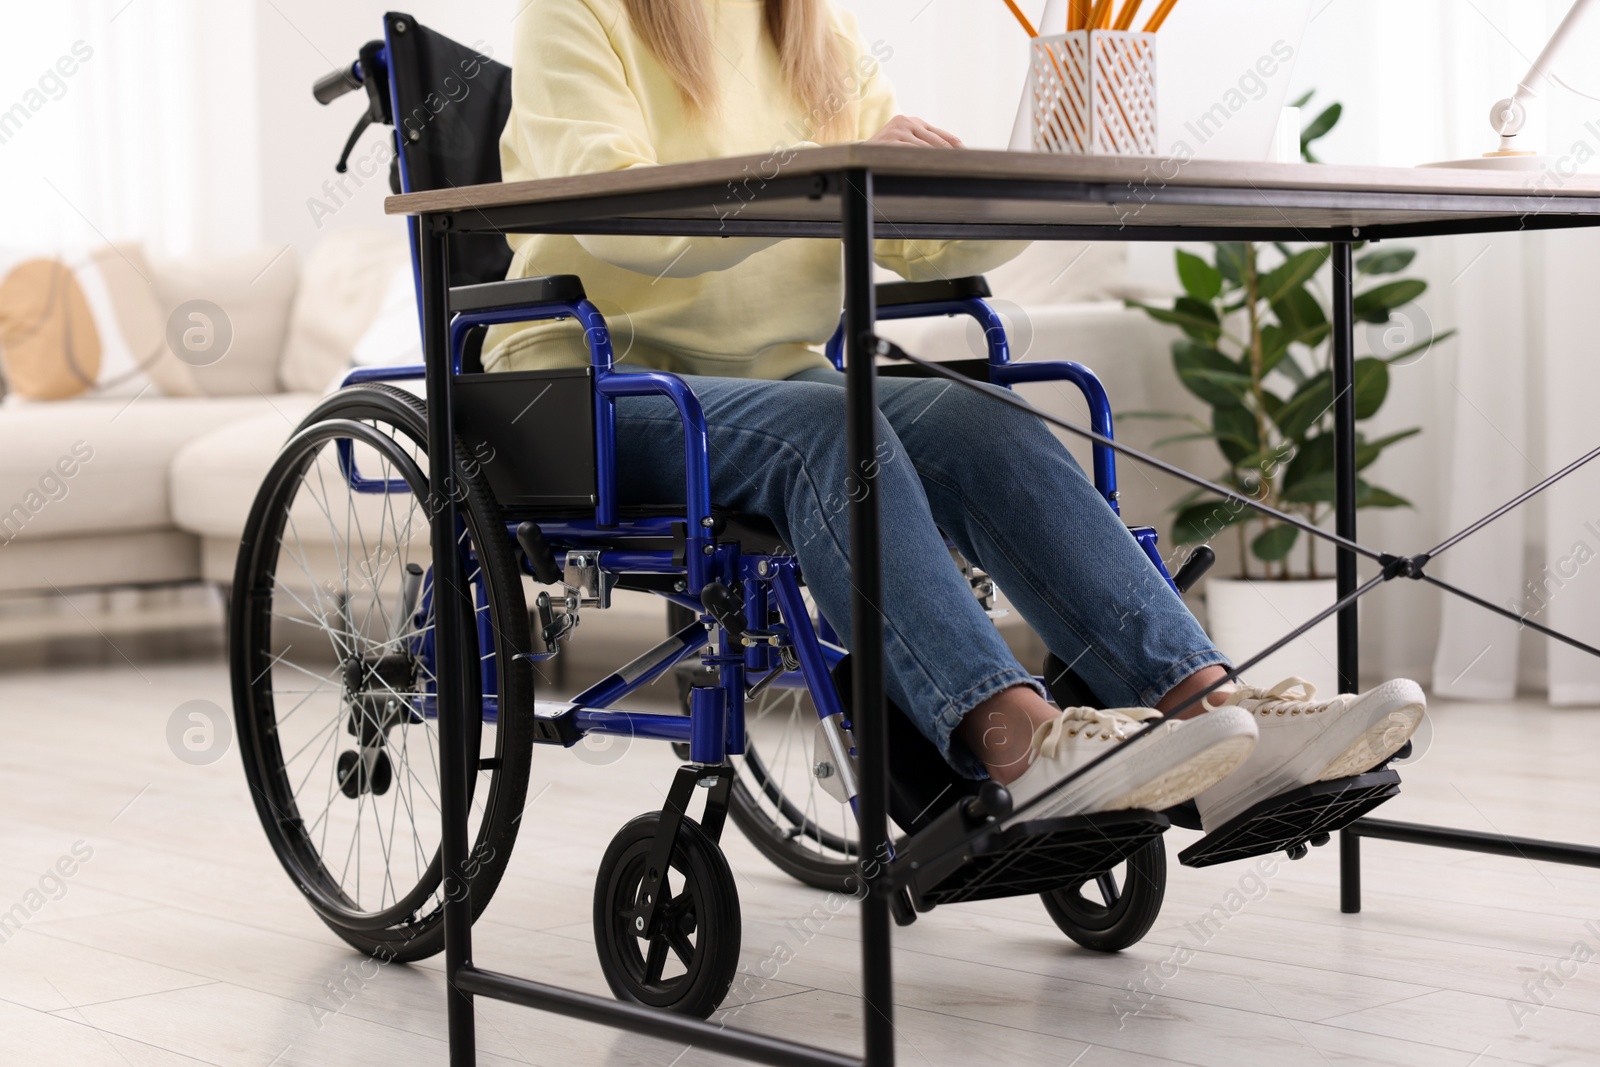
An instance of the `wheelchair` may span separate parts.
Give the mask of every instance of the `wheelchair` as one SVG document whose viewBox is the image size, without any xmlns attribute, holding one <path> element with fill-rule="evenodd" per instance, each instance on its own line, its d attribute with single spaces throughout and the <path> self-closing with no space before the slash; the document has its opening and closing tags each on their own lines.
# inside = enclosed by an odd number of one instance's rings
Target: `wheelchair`
<svg viewBox="0 0 1600 1067">
<path fill-rule="evenodd" d="M 659 371 L 616 372 L 607 324 L 574 276 L 503 280 L 511 255 L 502 239 L 452 237 L 449 351 L 456 378 L 454 456 L 428 456 L 427 400 L 398 384 L 423 378 L 422 367 L 359 368 L 301 422 L 275 460 L 252 506 L 237 560 L 229 623 L 230 668 L 239 743 L 257 812 L 277 857 L 322 921 L 353 947 L 386 960 L 418 961 L 442 950 L 444 900 L 468 893 L 474 920 L 491 901 L 518 836 L 535 746 L 572 747 L 591 737 L 621 736 L 673 744 L 681 762 L 661 809 L 634 817 L 609 842 L 595 878 L 594 935 L 602 972 L 618 999 L 702 1017 L 717 1009 L 735 978 L 741 937 L 738 891 L 719 842 L 729 819 L 778 868 L 809 886 L 845 894 L 860 890 L 862 864 L 888 864 L 900 924 L 942 904 L 1037 894 L 1062 932 L 1087 949 L 1115 952 L 1142 939 L 1157 918 L 1167 876 L 1162 834 L 1173 822 L 1198 827 L 1193 811 L 1130 811 L 1015 821 L 1003 787 L 960 779 L 904 714 L 891 707 L 891 814 L 899 830 L 890 856 L 861 856 L 853 823 L 856 782 L 846 649 L 809 602 L 796 561 L 764 518 L 722 510 L 710 498 L 703 412 L 684 380 Z M 510 69 L 392 12 L 353 65 L 317 83 L 319 102 L 364 90 L 368 108 L 344 149 L 340 171 L 368 125 L 394 127 L 391 188 L 405 192 L 500 181 L 496 144 L 510 109 Z M 1112 435 L 1111 405 L 1095 375 L 1073 362 L 1014 364 L 983 279 L 879 286 L 880 319 L 968 315 L 983 328 L 988 352 L 962 369 L 1001 387 L 1041 380 L 1069 381 L 1085 395 L 1096 431 Z M 454 611 L 478 658 L 469 674 L 470 836 L 467 870 L 444 872 L 440 852 L 435 618 Z M 668 604 L 669 632 L 656 647 L 565 701 L 536 697 L 539 666 L 571 646 L 584 616 L 603 616 L 616 591 L 651 593 Z M 671 507 L 623 507 L 616 497 L 615 400 L 645 394 L 669 397 L 683 424 L 686 500 Z M 1243 815 L 1190 861 L 1212 862 L 1314 843 L 1393 793 L 1398 779 L 1383 769 L 1294 800 L 1307 814 L 1268 834 Z M 478 354 L 488 325 L 567 317 L 582 324 L 593 361 L 584 369 L 483 374 Z M 445 493 L 459 504 L 457 544 L 468 589 L 436 591 L 429 519 Z M 1184 590 L 1213 559 L 1202 547 L 1170 578 L 1149 526 L 1131 530 L 1163 579 Z M 619 702 L 658 679 L 677 681 L 682 708 L 668 713 L 621 710 Z M 1051 656 L 1041 678 L 1063 706 L 1095 702 L 1082 680 Z M 1093 480 L 1113 513 L 1119 509 L 1114 452 L 1095 446 Z M 984 607 L 993 608 L 993 583 L 959 559 Z M 827 351 L 840 364 L 840 336 Z"/>
</svg>

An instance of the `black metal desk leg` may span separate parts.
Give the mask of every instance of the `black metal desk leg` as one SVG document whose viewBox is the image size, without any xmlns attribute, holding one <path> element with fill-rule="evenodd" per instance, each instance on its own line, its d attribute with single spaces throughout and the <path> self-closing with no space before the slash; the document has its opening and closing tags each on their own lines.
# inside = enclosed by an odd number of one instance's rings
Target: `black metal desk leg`
<svg viewBox="0 0 1600 1067">
<path fill-rule="evenodd" d="M 883 677 L 882 554 L 879 506 L 876 487 L 867 480 L 875 468 L 877 403 L 874 358 L 869 346 L 875 323 L 873 260 L 872 176 L 867 170 L 842 172 L 842 235 L 844 250 L 844 309 L 847 386 L 847 450 L 856 485 L 850 486 L 850 550 L 854 587 L 851 621 L 853 727 L 861 765 L 860 822 L 863 879 L 862 930 L 865 1064 L 869 1067 L 893 1067 L 894 1053 L 890 888 L 884 879 L 887 857 L 887 727 Z"/>
<path fill-rule="evenodd" d="M 1361 909 L 1361 836 L 1348 829 L 1340 831 L 1341 912 L 1348 914 L 1360 913 Z"/>
<path fill-rule="evenodd" d="M 1353 248 L 1349 241 L 1332 244 L 1333 286 L 1331 371 L 1333 391 L 1336 479 L 1336 535 L 1353 540 L 1357 537 L 1357 491 L 1354 375 Z M 1337 660 L 1341 693 L 1359 691 L 1359 633 L 1357 608 L 1354 602 L 1337 614 Z M 1341 911 L 1352 912 L 1360 911 L 1359 842 L 1347 829 L 1340 834 L 1341 880 Z M 1341 548 L 1336 553 L 1336 587 L 1339 598 L 1357 588 L 1356 554 Z"/>
<path fill-rule="evenodd" d="M 440 797 L 449 1055 L 451 1067 L 472 1067 L 475 1063 L 475 1025 L 471 995 L 457 989 L 456 977 L 461 967 L 471 961 L 471 906 L 467 880 L 468 820 L 465 714 L 481 712 L 468 708 L 464 685 L 462 613 L 454 608 L 466 585 L 457 551 L 458 505 L 453 466 L 453 442 L 451 372 L 448 339 L 448 260 L 445 236 L 432 230 L 429 218 L 420 219 L 420 253 L 428 415 L 431 527 L 433 550 L 433 602 L 436 650 L 437 724 L 440 737 Z"/>
<path fill-rule="evenodd" d="M 1357 535 L 1356 415 L 1354 385 L 1353 249 L 1350 243 L 1342 242 L 1332 245 L 1333 288 L 1331 373 L 1332 377 L 1336 470 L 1336 534 L 1353 541 Z M 1338 669 L 1341 693 L 1359 691 L 1358 615 L 1353 603 L 1337 615 Z M 1357 587 L 1356 554 L 1344 548 L 1336 551 L 1337 595 L 1342 598 Z"/>
</svg>

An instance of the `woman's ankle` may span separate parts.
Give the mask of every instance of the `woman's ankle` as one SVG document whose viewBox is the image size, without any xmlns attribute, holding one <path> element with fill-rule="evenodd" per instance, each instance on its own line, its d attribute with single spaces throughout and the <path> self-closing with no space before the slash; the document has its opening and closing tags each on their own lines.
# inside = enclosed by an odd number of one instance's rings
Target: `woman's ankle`
<svg viewBox="0 0 1600 1067">
<path fill-rule="evenodd" d="M 1031 761 L 1033 735 L 1038 727 L 1059 716 L 1060 712 L 1027 686 L 1015 686 L 992 696 L 969 711 L 956 728 L 955 735 L 984 765 L 991 779 L 1002 785 L 1012 783 L 1026 771 Z"/>
<path fill-rule="evenodd" d="M 1228 672 L 1220 664 L 1202 668 L 1184 679 L 1166 693 L 1155 706 L 1156 710 L 1167 713 L 1187 703 L 1188 707 L 1176 717 L 1180 719 L 1192 718 L 1221 705 L 1233 691 L 1233 684 L 1225 680 Z M 1219 682 L 1223 683 L 1202 698 L 1194 699 L 1200 694 Z"/>
</svg>

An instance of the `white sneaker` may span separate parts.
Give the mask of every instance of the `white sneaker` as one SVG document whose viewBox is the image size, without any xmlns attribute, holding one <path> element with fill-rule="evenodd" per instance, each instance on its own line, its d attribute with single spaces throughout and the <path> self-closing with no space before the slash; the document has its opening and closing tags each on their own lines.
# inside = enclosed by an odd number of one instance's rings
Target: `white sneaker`
<svg viewBox="0 0 1600 1067">
<path fill-rule="evenodd" d="M 1256 744 L 1256 720 L 1243 708 L 1226 706 L 1189 720 L 1170 720 L 1144 738 L 1113 755 L 1023 817 L 1031 819 L 1140 808 L 1159 811 L 1185 801 L 1217 783 L 1243 763 Z M 1117 747 L 1151 721 L 1163 718 L 1153 708 L 1099 709 L 1076 707 L 1065 709 L 1061 717 L 1037 728 L 1032 739 L 1033 760 L 1028 770 L 1008 787 L 1016 808 L 1092 760 Z"/>
<path fill-rule="evenodd" d="M 1203 826 L 1210 832 L 1264 799 L 1313 783 L 1352 776 L 1368 771 L 1399 750 L 1416 729 L 1426 709 L 1422 689 L 1409 679 L 1392 680 L 1362 694 L 1344 694 L 1318 701 L 1314 686 L 1300 678 L 1289 678 L 1268 689 L 1240 685 L 1222 705 L 1250 712 L 1258 728 L 1260 740 L 1251 756 L 1233 775 L 1196 796 Z"/>
</svg>

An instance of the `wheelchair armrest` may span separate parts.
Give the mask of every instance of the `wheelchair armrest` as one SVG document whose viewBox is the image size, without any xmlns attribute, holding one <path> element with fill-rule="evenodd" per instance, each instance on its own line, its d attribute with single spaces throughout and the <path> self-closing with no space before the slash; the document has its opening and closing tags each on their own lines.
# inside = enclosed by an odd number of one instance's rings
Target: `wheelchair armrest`
<svg viewBox="0 0 1600 1067">
<path fill-rule="evenodd" d="M 876 301 L 879 309 L 899 306 L 956 301 L 974 298 L 990 298 L 992 294 L 984 276 L 970 276 L 956 279 L 915 282 L 899 282 L 878 284 L 876 288 Z"/>
<path fill-rule="evenodd" d="M 580 277 L 572 275 L 549 276 L 514 279 L 451 288 L 449 296 L 450 310 L 454 312 L 480 312 L 556 303 L 575 303 L 587 298 Z"/>
</svg>

